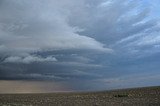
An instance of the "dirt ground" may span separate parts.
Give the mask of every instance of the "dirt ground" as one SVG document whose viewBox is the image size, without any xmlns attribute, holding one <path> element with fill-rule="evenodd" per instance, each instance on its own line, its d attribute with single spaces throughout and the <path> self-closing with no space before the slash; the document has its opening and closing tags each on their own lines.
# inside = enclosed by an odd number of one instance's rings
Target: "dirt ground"
<svg viewBox="0 0 160 106">
<path fill-rule="evenodd" d="M 130 89 L 116 90 L 108 91 L 96 92 L 70 93 L 55 93 L 35 94 L 0 94 L 0 106 L 160 106 L 160 87 L 148 87 L 146 88 L 140 88 Z"/>
</svg>

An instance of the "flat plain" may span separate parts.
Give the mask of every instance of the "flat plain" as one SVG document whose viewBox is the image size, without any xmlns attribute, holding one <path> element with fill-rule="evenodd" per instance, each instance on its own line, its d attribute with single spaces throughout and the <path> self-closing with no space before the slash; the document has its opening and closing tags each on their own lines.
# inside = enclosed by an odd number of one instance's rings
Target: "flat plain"
<svg viewBox="0 0 160 106">
<path fill-rule="evenodd" d="M 114 90 L 107 91 L 91 92 L 75 92 L 57 93 L 49 93 L 29 94 L 0 94 L 0 106 L 160 106 L 160 86 L 159 87 L 155 87 L 135 88 L 130 89 Z"/>
</svg>

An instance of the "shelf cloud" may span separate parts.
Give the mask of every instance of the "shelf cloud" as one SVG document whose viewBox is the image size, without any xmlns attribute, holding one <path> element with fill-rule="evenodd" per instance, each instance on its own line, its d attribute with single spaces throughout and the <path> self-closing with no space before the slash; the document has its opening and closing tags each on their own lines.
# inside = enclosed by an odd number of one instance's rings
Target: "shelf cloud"
<svg viewBox="0 0 160 106">
<path fill-rule="evenodd" d="M 160 32 L 159 13 L 158 15 L 159 7 L 155 4 L 159 4 L 159 0 L 150 1 L 140 0 L 142 1 L 134 0 L 57 0 L 0 0 L 0 75 L 0 80 L 44 80 L 65 81 L 70 87 L 77 87 L 77 80 L 81 83 L 86 82 L 95 81 L 97 85 L 101 79 L 111 79 L 111 82 L 118 81 L 115 79 L 124 77 L 128 85 L 129 83 L 129 76 L 133 74 L 138 77 L 141 77 L 137 74 L 146 75 L 150 74 L 152 69 L 152 75 L 159 73 Z M 80 87 L 80 89 L 87 89 L 92 88 L 93 84 Z M 100 83 L 105 86 L 105 81 Z"/>
</svg>

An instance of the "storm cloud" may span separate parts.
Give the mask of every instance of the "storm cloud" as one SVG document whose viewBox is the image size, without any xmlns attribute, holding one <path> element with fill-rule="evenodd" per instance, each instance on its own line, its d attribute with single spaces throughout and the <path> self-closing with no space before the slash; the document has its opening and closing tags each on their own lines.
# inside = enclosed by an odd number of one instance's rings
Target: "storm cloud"
<svg viewBox="0 0 160 106">
<path fill-rule="evenodd" d="M 160 30 L 159 16 L 156 9 L 156 4 L 157 0 L 151 2 L 143 0 L 142 1 L 134 0 L 82 0 L 78 1 L 74 0 L 19 0 L 1 0 L 0 3 L 0 74 L 0 80 L 46 80 L 65 81 L 72 86 L 78 86 L 74 81 L 78 81 L 81 83 L 88 82 L 101 83 L 108 83 L 105 81 L 114 82 L 117 78 L 120 83 L 130 78 L 127 76 L 133 75 L 139 77 L 140 80 L 152 71 L 152 75 L 159 73 L 159 60 L 158 60 L 160 49 Z M 86 89 L 90 89 L 88 84 Z M 119 81 L 123 77 L 125 78 Z M 85 89 L 85 87 L 81 89 Z"/>
</svg>

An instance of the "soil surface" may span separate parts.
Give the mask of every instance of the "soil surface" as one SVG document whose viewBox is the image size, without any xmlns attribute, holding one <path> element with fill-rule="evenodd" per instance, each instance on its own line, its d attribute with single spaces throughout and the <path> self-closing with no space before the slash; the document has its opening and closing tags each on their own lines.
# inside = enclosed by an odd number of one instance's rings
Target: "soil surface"
<svg viewBox="0 0 160 106">
<path fill-rule="evenodd" d="M 148 87 L 144 88 L 136 88 L 132 89 L 114 90 L 110 91 L 92 92 L 85 92 L 79 93 L 81 92 L 75 93 L 53 93 L 33 94 L 0 94 L 0 106 L 160 106 L 160 87 Z"/>
</svg>

